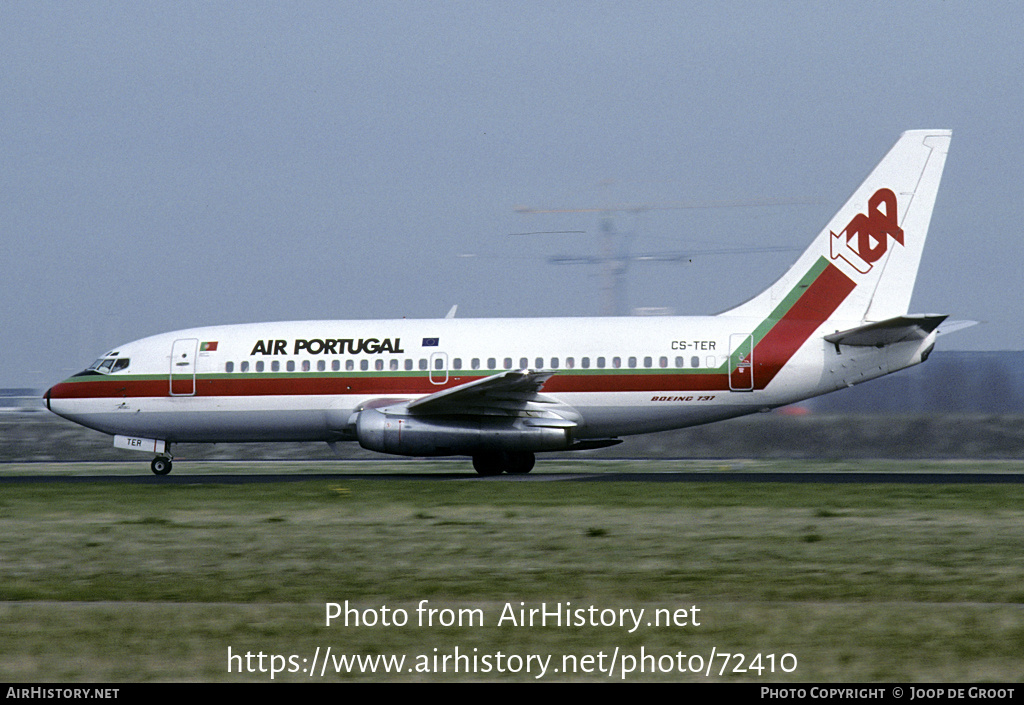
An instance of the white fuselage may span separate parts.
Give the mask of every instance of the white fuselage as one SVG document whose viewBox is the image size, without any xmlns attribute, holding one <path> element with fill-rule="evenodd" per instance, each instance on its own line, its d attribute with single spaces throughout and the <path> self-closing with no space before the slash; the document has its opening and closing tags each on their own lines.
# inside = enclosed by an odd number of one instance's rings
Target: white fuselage
<svg viewBox="0 0 1024 705">
<path fill-rule="evenodd" d="M 696 425 L 784 405 L 913 364 L 922 344 L 907 345 L 900 355 L 893 349 L 838 353 L 820 337 L 785 360 L 766 349 L 740 359 L 737 350 L 761 321 L 726 316 L 575 319 L 471 319 L 279 322 L 191 329 L 158 335 L 120 346 L 104 357 L 129 361 L 117 372 L 85 374 L 71 378 L 49 391 L 49 408 L 56 413 L 104 433 L 162 439 L 170 442 L 331 441 L 352 438 L 350 418 L 364 404 L 378 400 L 411 400 L 507 370 L 554 371 L 541 392 L 577 424 L 573 438 L 606 438 Z M 825 334 L 857 323 L 832 321 L 821 326 Z"/>
</svg>

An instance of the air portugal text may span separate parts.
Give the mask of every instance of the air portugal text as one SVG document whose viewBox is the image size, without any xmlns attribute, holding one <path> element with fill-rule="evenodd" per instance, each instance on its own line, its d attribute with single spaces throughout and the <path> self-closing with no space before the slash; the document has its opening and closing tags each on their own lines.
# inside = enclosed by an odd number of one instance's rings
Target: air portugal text
<svg viewBox="0 0 1024 705">
<path fill-rule="evenodd" d="M 386 353 L 401 354 L 405 352 L 401 345 L 401 338 L 366 338 L 368 339 L 295 339 L 293 346 L 289 346 L 287 340 L 258 340 L 253 347 L 250 355 L 296 355 L 303 353 L 315 355 L 364 354 L 382 354 Z"/>
</svg>

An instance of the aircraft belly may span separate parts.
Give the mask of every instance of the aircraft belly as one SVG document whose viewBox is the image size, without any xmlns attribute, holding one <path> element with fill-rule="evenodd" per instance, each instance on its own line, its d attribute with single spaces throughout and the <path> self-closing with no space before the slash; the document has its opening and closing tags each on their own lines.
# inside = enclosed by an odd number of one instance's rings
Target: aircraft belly
<svg viewBox="0 0 1024 705">
<path fill-rule="evenodd" d="M 561 400 L 575 408 L 583 418 L 583 423 L 574 436 L 581 439 L 610 437 L 668 430 L 693 426 L 752 413 L 763 405 L 761 393 L 722 392 L 715 394 L 704 394 L 669 392 L 644 392 L 632 394 L 610 393 L 594 393 L 574 395 L 560 395 Z"/>
<path fill-rule="evenodd" d="M 329 397 L 275 397 L 185 397 L 135 398 L 124 404 L 121 400 L 99 399 L 61 400 L 56 413 L 80 424 L 105 433 L 156 438 L 173 442 L 316 441 L 338 440 L 343 434 L 336 421 L 341 418 L 347 419 L 351 411 Z"/>
</svg>

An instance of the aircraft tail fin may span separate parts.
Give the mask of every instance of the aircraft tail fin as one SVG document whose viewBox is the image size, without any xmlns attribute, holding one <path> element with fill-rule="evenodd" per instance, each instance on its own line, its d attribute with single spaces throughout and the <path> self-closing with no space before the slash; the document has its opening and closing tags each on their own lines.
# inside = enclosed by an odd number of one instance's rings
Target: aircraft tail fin
<svg viewBox="0 0 1024 705">
<path fill-rule="evenodd" d="M 721 315 L 761 318 L 781 318 L 780 312 L 790 317 L 806 309 L 809 316 L 823 320 L 830 318 L 868 322 L 884 321 L 906 315 L 951 138 L 950 130 L 915 130 L 903 133 L 897 142 L 788 272 L 761 295 Z"/>
</svg>

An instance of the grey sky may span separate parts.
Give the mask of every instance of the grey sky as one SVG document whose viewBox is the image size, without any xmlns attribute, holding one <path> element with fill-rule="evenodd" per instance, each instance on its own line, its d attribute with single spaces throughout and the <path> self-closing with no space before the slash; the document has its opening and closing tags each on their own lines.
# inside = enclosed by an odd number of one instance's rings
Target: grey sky
<svg viewBox="0 0 1024 705">
<path fill-rule="evenodd" d="M 1020 349 L 1024 144 L 1021 122 L 1024 16 L 1017 2 L 886 2 L 591 2 L 1 3 L 0 16 L 0 227 L 4 245 L 1 386 L 47 386 L 81 368 L 110 346 L 158 332 L 197 325 L 283 319 L 440 317 L 455 303 L 464 317 L 600 314 L 599 277 L 591 268 L 550 265 L 547 255 L 597 253 L 599 218 L 594 214 L 526 216 L 513 212 L 516 205 L 578 207 L 607 204 L 805 199 L 809 202 L 778 207 L 657 211 L 615 219 L 619 229 L 638 228 L 634 251 L 751 246 L 805 246 L 906 128 L 953 128 L 954 135 L 912 309 L 988 322 L 941 341 L 946 349 Z M 796 253 L 699 257 L 690 265 L 638 264 L 630 273 L 631 306 L 667 306 L 682 314 L 717 312 L 758 292 L 786 268 Z M 510 236 L 512 232 L 585 229 L 588 235 Z"/>
</svg>

